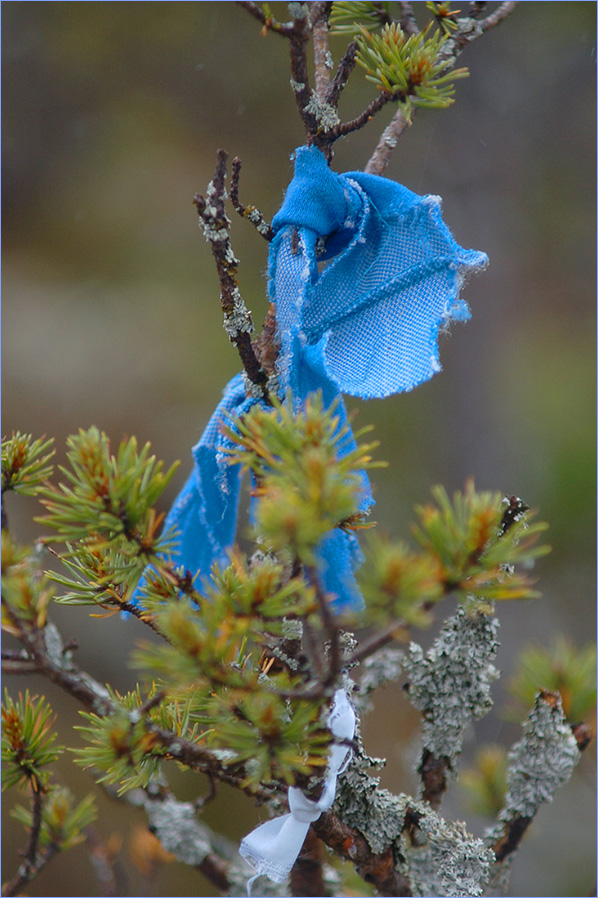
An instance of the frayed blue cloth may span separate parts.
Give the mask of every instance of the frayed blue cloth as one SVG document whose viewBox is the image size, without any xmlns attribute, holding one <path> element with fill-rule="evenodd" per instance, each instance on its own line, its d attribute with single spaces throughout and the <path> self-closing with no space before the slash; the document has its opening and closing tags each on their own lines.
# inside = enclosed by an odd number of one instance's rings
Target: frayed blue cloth
<svg viewBox="0 0 598 898">
<path fill-rule="evenodd" d="M 290 391 L 298 408 L 313 391 L 321 390 L 326 408 L 336 400 L 340 427 L 348 423 L 341 393 L 368 399 L 410 390 L 439 372 L 438 333 L 453 320 L 467 320 L 471 313 L 459 294 L 466 274 L 488 264 L 486 254 L 460 248 L 442 220 L 439 197 L 417 195 L 393 181 L 360 172 L 337 174 L 330 170 L 323 155 L 316 147 L 301 147 L 295 153 L 295 175 L 287 190 L 282 207 L 273 219 L 274 236 L 269 251 L 269 294 L 274 304 L 281 347 L 278 368 L 281 398 Z M 228 464 L 225 449 L 230 445 L 221 429 L 231 413 L 242 415 L 260 399 L 247 398 L 241 375 L 231 380 L 199 443 L 193 449 L 194 469 L 163 525 L 178 530 L 180 543 L 171 561 L 205 577 L 215 562 L 224 563 L 235 538 L 240 481 L 239 467 Z M 318 550 L 320 575 L 335 612 L 359 611 L 364 605 L 353 574 L 363 559 L 355 535 L 336 528 L 322 540 Z M 365 473 L 359 511 L 366 511 L 373 501 Z M 350 436 L 339 451 L 348 452 L 356 445 Z"/>
</svg>

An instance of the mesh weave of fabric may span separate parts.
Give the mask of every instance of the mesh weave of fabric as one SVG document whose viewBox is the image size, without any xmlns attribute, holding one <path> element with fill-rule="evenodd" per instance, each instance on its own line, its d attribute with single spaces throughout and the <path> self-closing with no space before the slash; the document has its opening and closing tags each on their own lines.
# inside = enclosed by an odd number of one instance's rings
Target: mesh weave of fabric
<svg viewBox="0 0 598 898">
<path fill-rule="evenodd" d="M 315 147 L 300 147 L 295 154 L 295 174 L 273 223 L 275 234 L 269 253 L 269 293 L 275 305 L 281 350 L 278 363 L 282 397 L 290 391 L 298 408 L 313 391 L 322 390 L 325 406 L 338 401 L 339 428 L 347 423 L 342 393 L 367 399 L 410 390 L 439 372 L 438 333 L 453 320 L 468 320 L 469 310 L 459 294 L 467 274 L 488 264 L 486 254 L 458 246 L 441 217 L 439 197 L 419 196 L 393 181 L 359 172 L 338 175 L 330 170 L 323 154 Z M 227 464 L 222 426 L 231 413 L 243 414 L 259 400 L 246 398 L 241 375 L 231 380 L 199 443 L 193 448 L 194 470 L 164 523 L 180 531 L 180 543 L 171 560 L 191 571 L 208 577 L 213 562 L 225 563 L 235 537 L 240 480 L 238 468 Z M 355 536 L 335 528 L 322 541 L 318 550 L 321 579 L 336 612 L 357 611 L 364 605 L 353 574 L 363 559 Z M 373 501 L 365 473 L 359 510 L 366 511 Z M 349 451 L 355 444 L 351 436 L 340 451 Z"/>
</svg>

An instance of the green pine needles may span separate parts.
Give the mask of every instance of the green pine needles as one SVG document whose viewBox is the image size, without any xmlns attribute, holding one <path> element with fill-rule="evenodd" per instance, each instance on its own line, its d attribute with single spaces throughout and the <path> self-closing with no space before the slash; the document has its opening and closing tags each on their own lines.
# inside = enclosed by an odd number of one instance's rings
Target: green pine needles
<svg viewBox="0 0 598 898">
<path fill-rule="evenodd" d="M 452 45 L 448 43 L 457 26 L 454 18 L 459 11 L 451 11 L 449 3 L 426 3 L 435 18 L 422 30 L 409 34 L 398 20 L 393 19 L 390 3 L 363 2 L 355 3 L 334 2 L 330 18 L 332 34 L 353 35 L 357 45 L 356 62 L 366 73 L 365 77 L 381 92 L 396 100 L 407 122 L 411 122 L 412 107 L 446 108 L 454 102 L 454 81 L 469 76 L 467 68 L 452 69 L 454 58 Z"/>
<path fill-rule="evenodd" d="M 454 102 L 454 80 L 469 76 L 467 68 L 448 70 L 453 61 L 442 56 L 442 51 L 449 37 L 439 31 L 431 32 L 431 24 L 423 31 L 408 37 L 398 23 L 386 24 L 379 34 L 362 27 L 356 39 L 358 48 L 357 63 L 366 71 L 366 79 L 371 82 L 381 91 L 385 91 L 397 100 L 407 121 L 411 120 L 412 107 L 445 108 Z"/>
<path fill-rule="evenodd" d="M 125 440 L 113 456 L 106 435 L 93 428 L 67 440 L 69 467 L 60 468 L 64 480 L 57 485 L 39 482 L 35 490 L 48 513 L 38 520 L 56 532 L 48 539 L 66 544 L 60 556 L 64 569 L 33 576 L 29 554 L 7 543 L 4 600 L 6 627 L 14 636 L 44 628 L 51 579 L 58 603 L 94 605 L 100 612 L 130 610 L 162 639 L 138 644 L 132 660 L 148 684 L 125 696 L 109 691 L 110 714 L 87 713 L 80 731 L 88 746 L 77 750 L 79 762 L 98 771 L 99 781 L 116 784 L 120 792 L 148 784 L 164 760 L 182 758 L 172 745 L 178 739 L 190 766 L 232 772 L 244 789 L 278 788 L 307 779 L 324 765 L 330 734 L 322 722 L 332 688 L 351 657 L 341 652 L 338 628 L 330 619 L 317 574 L 315 549 L 322 536 L 336 527 L 361 528 L 367 525 L 359 513 L 360 471 L 381 464 L 371 460 L 375 443 L 360 443 L 345 455 L 338 452 L 348 436 L 334 407 L 325 409 L 318 393 L 295 413 L 291 399 L 267 409 L 256 406 L 241 419 L 232 420 L 226 431 L 234 444 L 228 461 L 251 471 L 257 505 L 251 532 L 258 548 L 250 559 L 235 549 L 228 566 L 213 569 L 209 583 L 202 571 L 198 582 L 169 562 L 168 549 L 177 534 L 158 534 L 162 516 L 154 508 L 175 467 L 165 473 L 146 445 L 140 452 L 134 439 Z M 511 570 L 548 550 L 536 542 L 544 527 L 523 515 L 506 530 L 502 525 L 506 508 L 499 494 L 477 493 L 470 484 L 451 500 L 440 487 L 434 491 L 435 503 L 418 508 L 413 547 L 371 536 L 359 580 L 368 606 L 359 625 L 390 627 L 396 633 L 432 622 L 434 606 L 450 593 L 484 602 L 534 595 L 527 575 Z M 138 608 L 128 602 L 146 565 L 151 563 Z M 46 712 L 33 704 L 31 712 L 44 733 Z M 7 460 L 18 455 L 13 440 L 5 445 Z M 20 779 L 13 762 L 12 782 Z M 10 704 L 7 721 L 16 713 Z"/>
</svg>

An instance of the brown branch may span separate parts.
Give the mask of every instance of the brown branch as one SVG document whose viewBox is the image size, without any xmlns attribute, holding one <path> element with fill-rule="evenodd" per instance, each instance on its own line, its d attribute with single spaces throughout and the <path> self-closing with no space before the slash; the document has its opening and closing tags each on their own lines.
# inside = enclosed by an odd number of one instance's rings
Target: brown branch
<svg viewBox="0 0 598 898">
<path fill-rule="evenodd" d="M 359 663 L 393 641 L 396 641 L 399 635 L 403 635 L 407 632 L 404 623 L 396 621 L 392 621 L 386 628 L 375 634 L 357 647 L 346 663 L 352 665 Z"/>
<path fill-rule="evenodd" d="M 376 113 L 380 111 L 387 103 L 397 99 L 394 95 L 386 91 L 381 91 L 375 99 L 371 101 L 364 111 L 357 117 L 349 121 L 340 123 L 330 130 L 327 136 L 330 143 L 346 135 L 362 128 L 369 123 Z"/>
<path fill-rule="evenodd" d="M 1 668 L 2 674 L 22 674 L 35 673 L 37 666 L 33 656 L 24 651 L 2 650 L 2 664 Z"/>
<path fill-rule="evenodd" d="M 294 6 L 302 11 L 293 18 L 293 30 L 290 36 L 291 85 L 300 116 L 304 124 L 308 145 L 312 142 L 318 127 L 315 116 L 307 109 L 312 97 L 312 92 L 309 79 L 307 56 L 307 47 L 310 36 L 310 28 L 307 3 L 298 3 Z"/>
<path fill-rule="evenodd" d="M 290 873 L 290 879 L 291 895 L 296 896 L 304 896 L 304 898 L 326 898 L 331 894 L 324 880 L 323 871 L 324 856 L 322 843 L 312 828 L 310 828 L 299 856 Z"/>
<path fill-rule="evenodd" d="M 479 19 L 485 11 L 487 6 L 487 2 L 471 2 L 469 5 L 469 14 L 473 19 Z"/>
<path fill-rule="evenodd" d="M 417 23 L 412 7 L 411 3 L 407 2 L 400 2 L 401 12 L 400 25 L 402 30 L 408 35 L 413 35 L 418 34 L 420 30 Z"/>
<path fill-rule="evenodd" d="M 239 184 L 242 162 L 239 157 L 235 157 L 232 161 L 232 168 L 230 186 L 230 198 L 234 209 L 241 217 L 253 224 L 260 235 L 269 242 L 274 238 L 274 232 L 272 226 L 264 217 L 258 208 L 253 205 L 246 206 L 239 200 Z"/>
<path fill-rule="evenodd" d="M 316 568 L 306 565 L 305 570 L 314 589 L 322 622 L 328 641 L 329 648 L 328 671 L 320 685 L 323 693 L 337 680 L 342 667 L 341 662 L 340 632 L 331 611 L 328 599 L 322 588 Z"/>
<path fill-rule="evenodd" d="M 23 864 L 15 876 L 15 877 L 3 886 L 1 896 L 15 896 L 19 894 L 23 887 L 34 879 L 37 875 L 52 859 L 60 850 L 58 845 L 53 843 L 38 857 L 33 867 L 29 868 L 27 875 L 23 876 Z"/>
<path fill-rule="evenodd" d="M 340 96 L 356 64 L 356 58 L 357 44 L 353 38 L 348 45 L 343 56 L 340 61 L 336 73 L 325 98 L 325 102 L 334 108 L 337 108 Z"/>
<path fill-rule="evenodd" d="M 492 848 L 496 856 L 496 860 L 500 863 L 507 857 L 518 849 L 520 843 L 523 836 L 533 819 L 532 817 L 525 817 L 515 813 L 511 819 L 505 825 L 503 835 L 493 844 Z"/>
<path fill-rule="evenodd" d="M 594 734 L 590 725 L 583 722 L 571 725 L 572 732 L 576 740 L 579 752 L 583 752 L 594 739 Z"/>
<path fill-rule="evenodd" d="M 168 805 L 184 809 L 188 808 L 188 804 L 177 800 L 165 783 L 152 783 L 147 788 L 135 790 L 124 795 L 119 795 L 113 787 L 105 788 L 110 797 L 127 802 L 134 807 L 142 807 L 148 817 L 151 831 L 167 851 L 172 852 L 179 861 L 192 866 L 199 871 L 221 892 L 227 894 L 231 891 L 233 882 L 237 882 L 246 875 L 241 861 L 237 859 L 236 847 L 222 836 L 212 844 L 213 833 L 208 826 L 191 817 L 185 815 L 181 818 L 177 814 L 179 830 L 175 833 L 172 832 L 172 821 L 168 822 L 156 811 L 160 805 Z M 194 846 L 202 860 L 193 861 Z M 204 853 L 203 847 L 207 840 L 211 850 Z"/>
<path fill-rule="evenodd" d="M 499 25 L 502 22 L 511 14 L 519 4 L 518 0 L 513 0 L 513 2 L 504 2 L 492 13 L 487 17 L 479 22 L 484 33 Z"/>
<path fill-rule="evenodd" d="M 26 626 L 17 616 L 9 605 L 2 599 L 5 612 L 18 632 L 17 638 L 23 643 L 28 651 L 28 658 L 35 666 L 27 672 L 40 674 L 58 685 L 94 712 L 103 716 L 113 710 L 113 705 L 108 697 L 106 689 L 101 684 L 79 669 L 62 655 L 62 652 L 48 651 L 46 644 L 45 633 L 50 624 L 43 630 L 39 629 L 34 625 Z M 53 628 L 55 638 L 60 639 L 57 629 Z"/>
<path fill-rule="evenodd" d="M 447 787 L 447 780 L 449 768 L 448 758 L 444 757 L 436 758 L 426 747 L 422 753 L 422 759 L 417 771 L 420 775 L 422 783 L 422 800 L 427 801 L 434 810 L 438 810 Z"/>
<path fill-rule="evenodd" d="M 224 328 L 230 340 L 236 347 L 248 379 L 261 397 L 265 395 L 268 376 L 257 360 L 251 341 L 251 335 L 254 329 L 252 320 L 240 293 L 237 281 L 237 271 L 238 261 L 233 252 L 230 240 L 230 221 L 225 211 L 225 185 L 227 153 L 220 148 L 217 155 L 217 163 L 213 179 L 208 186 L 206 197 L 196 194 L 194 200 L 206 240 L 210 243 L 220 283 L 220 299 L 224 317 Z"/>
<path fill-rule="evenodd" d="M 341 821 L 333 811 L 327 811 L 311 826 L 318 837 L 341 857 L 351 862 L 360 876 L 367 882 L 373 884 L 381 896 L 395 896 L 395 898 L 407 898 L 412 895 L 410 885 L 405 876 L 396 869 L 393 846 L 389 845 L 381 854 L 375 854 L 362 834 Z"/>
<path fill-rule="evenodd" d="M 384 130 L 377 145 L 364 170 L 367 173 L 382 175 L 388 164 L 399 139 L 411 124 L 405 117 L 400 107 L 395 114 L 392 120 Z M 411 119 L 417 110 L 413 109 Z"/>
<path fill-rule="evenodd" d="M 196 743 L 189 742 L 170 731 L 165 730 L 152 723 L 147 723 L 147 730 L 166 751 L 167 755 L 173 759 L 218 780 L 233 786 L 246 794 L 263 801 L 269 800 L 278 793 L 286 791 L 286 785 L 271 782 L 266 786 L 255 787 L 242 783 L 247 775 L 243 764 L 226 765 L 219 761 L 214 754 Z"/>
<path fill-rule="evenodd" d="M 293 30 L 293 23 L 280 23 L 270 16 L 266 16 L 264 10 L 256 2 L 247 2 L 247 0 L 237 0 L 237 4 L 243 8 L 263 25 L 263 33 L 271 31 L 285 37 L 289 38 Z"/>
</svg>

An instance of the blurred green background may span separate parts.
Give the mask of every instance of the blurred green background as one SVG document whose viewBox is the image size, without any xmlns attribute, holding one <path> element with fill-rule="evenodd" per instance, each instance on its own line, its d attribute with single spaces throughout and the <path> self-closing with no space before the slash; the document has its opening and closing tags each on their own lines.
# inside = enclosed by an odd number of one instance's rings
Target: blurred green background
<svg viewBox="0 0 598 898">
<path fill-rule="evenodd" d="M 190 451 L 239 363 L 221 328 L 217 278 L 191 200 L 207 186 L 219 146 L 243 158 L 241 196 L 272 218 L 293 170 L 288 156 L 304 139 L 289 87 L 288 46 L 276 35 L 261 36 L 259 25 L 233 2 L 3 2 L 3 433 L 19 430 L 56 437 L 61 461 L 65 435 L 95 423 L 116 442 L 133 433 L 167 462 L 184 460 L 163 505 L 171 502 L 190 469 Z M 499 607 L 502 645 L 499 662 L 506 679 L 530 638 L 544 644 L 563 632 L 581 647 L 595 634 L 595 340 L 596 4 L 587 2 L 526 2 L 502 25 L 468 48 L 461 59 L 471 78 L 457 82 L 456 104 L 448 110 L 419 112 L 385 173 L 416 192 L 442 195 L 445 218 L 459 244 L 488 252 L 491 267 L 467 286 L 473 318 L 441 341 L 442 373 L 412 393 L 367 403 L 352 402 L 359 424 L 373 423 L 388 467 L 375 475 L 376 517 L 384 531 L 406 537 L 414 503 L 425 501 L 435 482 L 457 490 L 472 475 L 477 486 L 520 495 L 549 522 L 553 553 L 537 566 L 542 600 Z M 591 754 L 552 805 L 542 809 L 514 864 L 511 895 L 589 895 L 595 887 L 595 775 Z M 125 657 L 141 631 L 134 621 L 90 621 L 87 612 L 57 608 L 54 615 L 66 639 L 79 639 L 79 662 L 95 676 L 124 690 L 134 682 Z M 385 689 L 364 728 L 370 754 L 389 757 L 382 782 L 393 789 L 416 790 L 417 718 L 397 687 Z M 200 875 L 175 863 L 145 877 L 130 858 L 135 828 L 144 818 L 99 794 L 101 837 L 121 839 L 122 894 L 214 895 Z M 232 224 L 242 292 L 259 325 L 266 311 L 266 244 L 240 219 Z M 102 895 L 83 847 L 55 862 L 27 891 L 30 895 Z M 259 817 L 251 802 L 224 788 L 205 816 L 216 829 L 237 840 Z M 336 170 L 362 169 L 392 111 L 387 108 L 368 128 L 337 145 Z M 520 731 L 498 714 L 505 695 L 501 683 L 495 689 L 497 711 L 477 725 L 465 761 L 483 741 L 513 742 Z M 61 739 L 72 742 L 77 708 L 45 683 L 34 679 L 6 686 L 44 691 L 60 714 Z M 21 499 L 9 503 L 11 527 L 22 542 L 36 538 L 35 504 Z M 360 71 L 355 71 L 340 105 L 344 119 L 358 113 L 373 96 Z M 12 820 L 3 831 L 3 879 L 13 874 L 23 835 Z M 62 761 L 60 772 L 80 798 L 91 788 L 90 777 Z M 198 775 L 174 775 L 180 797 L 199 795 L 204 785 Z M 445 810 L 462 817 L 468 813 L 458 788 L 451 789 Z M 470 828 L 479 833 L 487 821 L 468 816 Z M 338 60 L 346 42 L 332 38 L 333 55 Z M 427 18 L 424 3 L 413 4 L 421 25 Z M 285 18 L 285 4 L 272 3 L 275 13 Z"/>
</svg>

